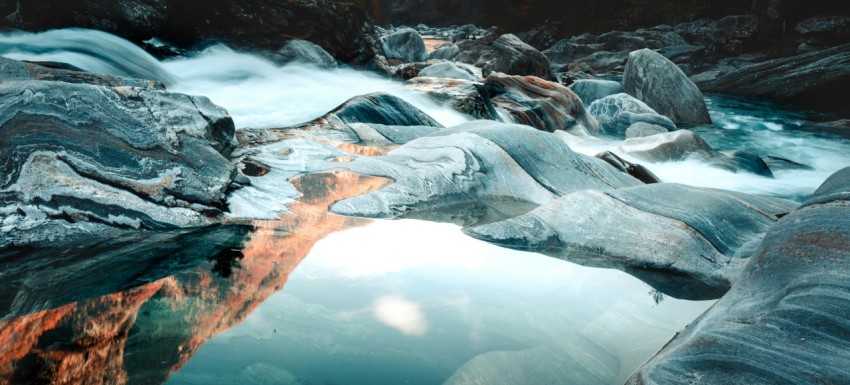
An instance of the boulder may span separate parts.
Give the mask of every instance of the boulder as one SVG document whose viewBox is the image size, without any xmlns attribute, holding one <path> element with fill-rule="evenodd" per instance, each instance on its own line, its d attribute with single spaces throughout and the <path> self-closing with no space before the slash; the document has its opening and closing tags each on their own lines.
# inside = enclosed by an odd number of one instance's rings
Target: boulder
<svg viewBox="0 0 850 385">
<path fill-rule="evenodd" d="M 569 88 L 579 96 L 584 104 L 589 106 L 593 102 L 604 97 L 624 92 L 622 84 L 618 82 L 608 80 L 596 79 L 580 79 L 572 83 Z"/>
<path fill-rule="evenodd" d="M 489 100 L 496 109 L 503 111 L 512 117 L 515 122 L 531 126 L 544 131 L 553 132 L 557 130 L 573 130 L 583 133 L 598 133 L 599 125 L 595 118 L 587 112 L 580 98 L 567 87 L 532 76 L 512 76 L 499 73 L 492 73 L 484 82 L 485 101 Z"/>
<path fill-rule="evenodd" d="M 495 57 L 492 70 L 512 75 L 529 75 L 534 76 L 548 80 L 554 80 L 556 79 L 550 67 L 549 60 L 537 50 L 521 41 L 519 38 L 512 34 L 505 34 L 494 41 L 492 46 L 495 53 Z"/>
<path fill-rule="evenodd" d="M 642 122 L 661 126 L 669 130 L 675 130 L 676 126 L 671 120 L 664 116 L 660 115 L 644 103 L 625 93 L 620 93 L 599 99 L 590 104 L 587 111 L 599 121 L 602 133 L 620 138 L 624 137 L 627 129 L 635 123 Z"/>
<path fill-rule="evenodd" d="M 598 159 L 574 153 L 565 143 L 552 135 L 526 126 L 506 124 L 489 121 L 475 121 L 435 133 L 409 142 L 383 157 L 355 160 L 346 164 L 346 168 L 356 172 L 382 176 L 381 172 L 388 172 L 395 183 L 376 192 L 336 202 L 331 208 L 332 212 L 344 215 L 375 218 L 411 217 L 454 222 L 465 225 L 507 218 L 522 214 L 558 196 L 581 190 L 606 190 L 642 184 L 639 181 Z"/>
<path fill-rule="evenodd" d="M 5 139 L 0 141 L 2 178 L 0 184 L 0 225 L 4 234 L 0 248 L 12 245 L 37 245 L 49 240 L 65 240 L 97 234 L 104 236 L 127 230 L 162 230 L 210 225 L 225 207 L 225 193 L 230 187 L 236 172 L 228 157 L 236 145 L 233 122 L 225 110 L 214 105 L 206 98 L 170 93 L 155 89 L 122 86 L 114 87 L 54 81 L 7 81 L 0 84 L 1 130 Z"/>
<path fill-rule="evenodd" d="M 714 156 L 716 153 L 712 147 L 696 134 L 689 130 L 679 130 L 675 131 L 643 137 L 638 137 L 626 139 L 618 148 L 623 153 L 636 158 L 652 162 L 678 161 L 686 159 L 693 156 L 703 159 L 708 159 Z"/>
<path fill-rule="evenodd" d="M 152 80 L 140 79 L 122 76 L 117 76 L 87 72 L 64 63 L 36 62 L 19 61 L 0 56 L 0 80 L 7 81 L 38 80 L 38 81 L 71 83 L 95 85 L 110 87 L 128 87 L 143 88 L 153 90 L 164 90 L 166 86 L 161 82 Z"/>
<path fill-rule="evenodd" d="M 443 46 L 438 48 L 432 52 L 427 56 L 427 60 L 437 59 L 448 60 L 452 60 L 456 58 L 460 53 L 460 49 L 457 45 L 451 44 L 453 45 Z"/>
<path fill-rule="evenodd" d="M 381 41 L 385 57 L 389 60 L 395 59 L 405 63 L 412 63 L 425 61 L 428 55 L 424 42 L 418 32 L 410 28 L 403 28 L 388 35 L 381 38 Z"/>
<path fill-rule="evenodd" d="M 479 89 L 484 85 L 476 82 L 456 79 L 434 78 L 419 77 L 408 80 L 403 86 L 424 92 L 442 104 L 449 106 L 455 110 L 466 114 L 478 119 L 495 119 L 491 114 L 490 109 Z"/>
<path fill-rule="evenodd" d="M 455 79 L 474 81 L 478 80 L 473 71 L 468 68 L 463 67 L 451 62 L 441 62 L 429 66 L 419 71 L 419 77 L 430 77 Z"/>
<path fill-rule="evenodd" d="M 295 62 L 314 65 L 320 68 L 337 68 L 338 65 L 335 59 L 326 51 L 321 47 L 311 42 L 304 40 L 293 40 L 286 43 L 283 48 L 278 51 L 276 56 L 279 61 L 284 63 Z"/>
<path fill-rule="evenodd" d="M 649 49 L 643 49 L 629 54 L 629 59 L 624 73 L 623 84 L 625 92 L 644 102 L 659 113 L 668 117 L 676 124 L 710 124 L 711 120 L 701 92 L 697 87 L 675 64 L 659 54 Z"/>
<path fill-rule="evenodd" d="M 610 151 L 605 151 L 594 156 L 597 158 L 605 161 L 619 170 L 634 177 L 635 178 L 646 184 L 661 183 L 661 180 L 645 167 L 639 164 L 634 164 L 623 159 Z"/>
<path fill-rule="evenodd" d="M 847 84 L 850 83 L 850 43 L 840 46 L 785 58 L 770 60 L 731 70 L 719 76 L 696 82 L 697 86 L 705 92 L 723 93 L 737 95 L 789 99 L 822 107 L 848 107 L 847 99 L 842 96 Z"/>
<path fill-rule="evenodd" d="M 667 128 L 654 124 L 647 123 L 643 122 L 637 122 L 628 127 L 625 132 L 625 139 L 651 136 L 653 135 L 666 133 L 669 131 Z"/>
<path fill-rule="evenodd" d="M 850 383 L 846 362 L 850 362 L 850 313 L 845 305 L 850 301 L 850 272 L 846 267 L 850 254 L 850 200 L 850 168 L 845 168 L 832 176 L 798 209 L 785 216 L 771 227 L 731 290 L 710 309 L 669 342 L 660 352 L 633 375 L 628 384 L 662 384 L 701 383 L 709 384 Z"/>
<path fill-rule="evenodd" d="M 759 240 L 775 221 L 797 206 L 792 202 L 728 191 L 699 188 L 675 184 L 659 183 L 608 191 L 581 191 L 558 198 L 522 216 L 464 230 L 469 235 L 504 247 L 540 253 L 588 266 L 620 269 L 646 282 L 659 291 L 677 298 L 696 299 L 718 298 L 725 293 L 736 279 L 750 250 L 748 245 Z"/>
<path fill-rule="evenodd" d="M 586 72 L 599 73 L 614 73 L 623 71 L 628 60 L 629 55 L 628 51 L 611 52 L 607 51 L 599 51 L 587 56 L 576 60 L 569 64 L 568 68 L 571 70 L 581 70 Z"/>
<path fill-rule="evenodd" d="M 542 52 L 554 66 L 554 64 L 566 65 L 578 59 L 589 56 L 600 49 L 599 45 L 583 44 L 575 43 L 568 39 L 564 39 Z"/>
</svg>

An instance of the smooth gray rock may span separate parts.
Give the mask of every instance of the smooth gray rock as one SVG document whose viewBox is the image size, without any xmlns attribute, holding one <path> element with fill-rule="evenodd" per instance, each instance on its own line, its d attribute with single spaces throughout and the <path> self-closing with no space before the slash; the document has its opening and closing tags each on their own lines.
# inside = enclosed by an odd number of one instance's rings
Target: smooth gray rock
<svg viewBox="0 0 850 385">
<path fill-rule="evenodd" d="M 637 122 L 628 127 L 625 132 L 625 137 L 626 139 L 650 136 L 658 134 L 662 134 L 668 132 L 667 128 L 658 125 L 642 122 Z"/>
<path fill-rule="evenodd" d="M 486 94 L 486 99 L 490 101 L 496 110 L 500 110 L 511 116 L 515 122 L 531 126 L 544 131 L 553 132 L 557 130 L 577 131 L 583 134 L 599 132 L 599 125 L 595 118 L 587 112 L 580 98 L 568 88 L 557 83 L 530 76 L 511 76 L 498 73 L 493 73 L 485 80 L 483 89 Z"/>
<path fill-rule="evenodd" d="M 108 87 L 52 81 L 6 81 L 0 87 L 0 160 L 0 225 L 4 234 L 0 246 L 35 244 L 50 240 L 125 230 L 158 230 L 209 225 L 225 206 L 225 192 L 230 186 L 236 170 L 227 158 L 236 145 L 233 122 L 225 110 L 212 104 L 208 99 L 142 88 L 126 87 Z"/>
<path fill-rule="evenodd" d="M 154 90 L 165 90 L 164 84 L 158 81 L 93 73 L 85 71 L 63 63 L 43 63 L 19 61 L 0 56 L 0 81 L 13 81 L 34 80 L 96 85 L 111 87 L 117 87 L 122 86 L 144 88 Z"/>
<path fill-rule="evenodd" d="M 594 45 L 574 43 L 567 39 L 564 39 L 542 52 L 549 60 L 553 64 L 567 65 L 578 59 L 589 56 L 595 52 L 600 50 L 600 45 L 596 44 Z"/>
<path fill-rule="evenodd" d="M 599 99 L 590 104 L 587 111 L 598 120 L 603 133 L 620 138 L 625 137 L 626 130 L 635 123 L 642 122 L 661 126 L 669 130 L 675 130 L 676 126 L 670 119 L 659 114 L 644 103 L 625 93 L 620 93 Z"/>
<path fill-rule="evenodd" d="M 376 192 L 340 201 L 331 207 L 332 212 L 345 215 L 376 218 L 414 217 L 435 220 L 450 220 L 466 225 L 490 220 L 503 219 L 524 213 L 537 206 L 571 192 L 590 189 L 607 190 L 640 184 L 640 182 L 600 160 L 572 152 L 565 143 L 549 134 L 526 126 L 505 124 L 487 121 L 475 121 L 411 141 L 383 157 L 350 162 L 345 166 L 356 172 L 379 175 L 379 169 L 392 170 L 395 183 Z"/>
<path fill-rule="evenodd" d="M 850 167 L 831 176 L 809 199 L 801 208 L 782 218 L 768 232 L 732 289 L 709 310 L 668 343 L 658 354 L 635 373 L 628 384 L 691 384 L 838 384 L 850 382 L 850 372 L 847 367 L 850 357 L 850 312 L 847 305 L 850 301 L 850 272 L 847 268 L 850 250 Z"/>
<path fill-rule="evenodd" d="M 636 158 L 652 162 L 679 161 L 687 158 L 693 156 L 703 159 L 711 158 L 715 153 L 714 149 L 700 137 L 696 134 L 689 130 L 678 130 L 671 132 L 642 137 L 630 138 L 626 140 L 619 146 L 619 150 L 623 153 Z"/>
<path fill-rule="evenodd" d="M 595 73 L 615 73 L 623 71 L 628 60 L 629 55 L 628 51 L 619 51 L 615 52 L 605 51 L 599 51 L 587 56 L 576 60 L 569 64 L 568 69 L 572 71 L 576 71 L 580 70 Z"/>
<path fill-rule="evenodd" d="M 404 86 L 424 92 L 435 99 L 439 102 L 461 112 L 478 119 L 484 119 L 495 120 L 490 111 L 484 98 L 478 89 L 484 85 L 476 82 L 455 79 L 433 78 L 424 78 L 420 77 L 411 79 L 404 83 Z"/>
<path fill-rule="evenodd" d="M 281 62 L 286 63 L 293 62 L 297 62 L 315 65 L 320 68 L 338 68 L 337 62 L 330 54 L 317 44 L 304 40 L 291 40 L 281 49 L 277 52 L 277 56 Z"/>
<path fill-rule="evenodd" d="M 512 75 L 530 75 L 542 78 L 548 80 L 555 80 L 556 78 L 550 67 L 549 60 L 541 53 L 512 34 L 506 34 L 496 39 L 492 46 L 495 52 L 495 59 L 493 63 L 493 71 L 501 72 Z"/>
<path fill-rule="evenodd" d="M 697 299 L 717 298 L 727 291 L 739 273 L 747 254 L 747 244 L 757 241 L 779 217 L 797 206 L 790 202 L 734 192 L 660 183 L 609 191 L 581 191 L 561 197 L 523 216 L 464 230 L 468 235 L 509 248 L 538 252 L 584 265 L 620 269 L 643 280 L 661 292 L 678 298 Z"/>
<path fill-rule="evenodd" d="M 596 79 L 579 79 L 568 87 L 579 96 L 585 105 L 589 105 L 593 102 L 604 97 L 624 92 L 622 84 L 618 82 L 608 80 Z"/>
<path fill-rule="evenodd" d="M 419 77 L 430 77 L 455 79 L 474 81 L 479 80 L 472 71 L 468 69 L 451 62 L 441 62 L 429 66 L 419 71 Z"/>
<path fill-rule="evenodd" d="M 424 42 L 418 32 L 410 28 L 403 28 L 387 36 L 382 37 L 381 41 L 386 58 L 399 60 L 405 63 L 412 63 L 425 61 L 428 55 Z"/>
<path fill-rule="evenodd" d="M 427 57 L 428 60 L 436 59 L 451 60 L 455 59 L 460 53 L 460 49 L 457 45 L 453 44 L 452 45 L 444 46 L 438 48 L 431 52 Z"/>
<path fill-rule="evenodd" d="M 668 117 L 676 124 L 710 124 L 711 120 L 701 92 L 693 82 L 672 62 L 661 55 L 649 49 L 644 49 L 630 53 L 624 74 L 623 81 L 625 92 L 644 102 L 659 113 Z"/>
</svg>

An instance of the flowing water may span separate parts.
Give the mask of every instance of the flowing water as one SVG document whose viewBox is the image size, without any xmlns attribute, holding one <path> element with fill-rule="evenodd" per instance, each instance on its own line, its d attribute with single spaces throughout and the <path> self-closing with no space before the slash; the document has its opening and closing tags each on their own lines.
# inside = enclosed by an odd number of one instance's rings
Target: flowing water
<svg viewBox="0 0 850 385">
<path fill-rule="evenodd" d="M 16 271 L 15 260 L 0 266 L 0 278 L 26 274 L 27 290 L 0 286 L 0 295 L 17 295 L 0 312 L 0 376 L 12 383 L 41 378 L 108 379 L 115 382 L 193 384 L 226 383 L 301 384 L 448 384 L 621 383 L 675 334 L 712 304 L 664 298 L 638 279 L 617 271 L 584 267 L 535 254 L 499 248 L 464 236 L 454 225 L 412 221 L 370 221 L 327 214 L 329 203 L 384 186 L 389 181 L 340 172 L 302 177 L 292 183 L 306 194 L 291 208 L 292 215 L 277 221 L 258 221 L 243 232 L 228 233 L 229 246 L 206 250 L 217 241 L 186 233 L 149 243 L 141 242 L 80 250 L 67 250 L 20 258 L 61 258 L 65 265 L 93 274 L 90 280 L 76 274 L 77 286 L 49 279 L 57 275 L 53 266 L 31 273 Z M 204 95 L 230 111 L 238 127 L 283 127 L 317 118 L 351 97 L 381 90 L 400 96 L 448 126 L 470 119 L 392 81 L 351 69 L 324 70 L 300 64 L 279 66 L 263 58 L 215 45 L 188 57 L 158 61 L 133 45 L 108 34 L 82 30 L 66 30 L 37 34 L 12 34 L 0 36 L 0 54 L 17 59 L 63 61 L 91 71 L 159 79 L 174 91 Z M 834 171 L 849 163 L 850 140 L 813 131 L 807 121 L 824 116 L 756 100 L 707 96 L 715 125 L 692 127 L 718 150 L 748 149 L 758 154 L 779 156 L 812 166 L 812 171 L 777 171 L 775 179 L 719 170 L 696 161 L 647 165 L 664 180 L 801 199 Z M 138 261 L 103 278 L 104 270 L 91 271 L 91 261 L 101 255 Z M 588 153 L 617 147 L 618 141 L 579 144 L 575 149 Z M 135 271 L 138 265 L 157 267 L 143 274 Z M 180 249 L 180 263 L 171 262 L 175 248 Z"/>
</svg>

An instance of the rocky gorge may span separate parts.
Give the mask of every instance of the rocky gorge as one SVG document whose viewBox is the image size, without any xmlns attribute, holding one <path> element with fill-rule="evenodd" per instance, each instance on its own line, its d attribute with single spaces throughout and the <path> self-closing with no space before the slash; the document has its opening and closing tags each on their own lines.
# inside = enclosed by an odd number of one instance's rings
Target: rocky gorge
<svg viewBox="0 0 850 385">
<path fill-rule="evenodd" d="M 655 305 L 718 300 L 675 327 L 657 321 L 663 316 L 617 308 L 599 312 L 626 320 L 623 334 L 643 322 L 672 332 L 641 346 L 642 357 L 619 353 L 616 346 L 562 329 L 557 344 L 471 331 L 473 351 L 451 363 L 432 363 L 432 355 L 407 353 L 405 360 L 429 363 L 439 379 L 425 376 L 418 383 L 756 383 L 844 383 L 850 332 L 846 308 L 850 231 L 846 202 L 850 194 L 848 107 L 841 93 L 850 78 L 850 14 L 829 5 L 799 13 L 796 1 L 753 2 L 742 14 L 719 14 L 717 3 L 666 19 L 623 13 L 630 31 L 570 30 L 559 19 L 536 20 L 548 2 L 519 9 L 535 26 L 498 22 L 496 26 L 424 26 L 442 6 L 312 1 L 225 1 L 206 6 L 187 2 L 134 0 L 108 3 L 92 0 L 61 13 L 56 2 L 0 2 L 5 27 L 17 29 L 0 35 L 0 286 L 1 383 L 163 383 L 179 375 L 215 336 L 262 321 L 250 317 L 282 290 L 314 248 L 339 231 L 389 220 L 448 223 L 469 242 L 517 251 L 509 275 L 538 274 L 522 268 L 527 252 L 549 256 L 561 265 L 626 273 L 619 279 L 651 289 Z M 375 302 L 375 317 L 408 337 L 424 337 L 428 322 L 396 293 Z M 315 371 L 251 362 L 233 381 L 317 383 Z M 351 327 L 360 309 L 331 314 L 299 303 L 307 314 L 322 314 L 327 325 Z M 337 354 L 370 355 L 353 344 L 328 342 L 326 336 L 300 337 Z M 489 4 L 459 9 L 490 21 Z M 373 25 L 392 15 L 410 26 Z M 396 374 L 384 368 L 368 381 Z M 342 363 L 320 371 L 350 370 Z M 464 320 L 477 316 L 466 304 Z M 351 251 L 353 263 L 368 256 Z M 602 12 L 616 1 L 586 11 Z"/>
</svg>

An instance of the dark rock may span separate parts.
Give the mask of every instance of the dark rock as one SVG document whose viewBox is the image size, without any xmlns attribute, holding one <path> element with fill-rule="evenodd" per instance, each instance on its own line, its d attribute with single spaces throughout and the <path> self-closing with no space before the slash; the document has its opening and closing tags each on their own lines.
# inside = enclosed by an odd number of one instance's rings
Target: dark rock
<svg viewBox="0 0 850 385">
<path fill-rule="evenodd" d="M 419 71 L 419 76 L 424 77 L 432 77 L 452 79 L 456 79 L 474 81 L 478 80 L 478 77 L 470 69 L 462 67 L 452 62 L 441 62 L 429 66 Z"/>
<path fill-rule="evenodd" d="M 624 92 L 622 84 L 614 81 L 597 79 L 582 79 L 574 81 L 569 87 L 569 88 L 579 96 L 584 104 L 589 106 L 593 102 L 604 97 Z"/>
<path fill-rule="evenodd" d="M 478 119 L 495 119 L 491 114 L 485 101 L 479 90 L 483 85 L 472 81 L 467 81 L 454 79 L 432 78 L 414 78 L 405 82 L 405 86 L 422 91 L 435 99 L 439 102 L 461 112 Z"/>
<path fill-rule="evenodd" d="M 761 27 L 758 17 L 751 15 L 737 15 L 735 16 L 728 16 L 716 21 L 708 19 L 702 19 L 677 25 L 674 30 L 683 37 L 688 43 L 705 47 L 709 57 L 737 55 L 758 45 L 758 39 Z"/>
<path fill-rule="evenodd" d="M 509 248 L 537 252 L 584 265 L 620 269 L 643 280 L 661 292 L 678 298 L 697 299 L 717 298 L 724 294 L 736 279 L 747 255 L 741 255 L 747 244 L 758 241 L 779 216 L 794 208 L 791 202 L 728 191 L 698 188 L 674 184 L 660 183 L 609 191 L 581 191 L 556 199 L 525 215 L 499 222 L 465 230 L 468 235 Z M 611 229 L 618 229 L 619 233 L 612 238 Z"/>
<path fill-rule="evenodd" d="M 614 73 L 623 71 L 630 55 L 627 51 L 616 52 L 598 51 L 586 57 L 575 60 L 567 67 L 571 70 L 580 70 L 595 73 Z"/>
<path fill-rule="evenodd" d="M 760 158 L 768 167 L 772 172 L 787 170 L 812 170 L 814 169 L 810 166 L 796 162 L 783 158 L 771 156 L 765 156 Z"/>
<path fill-rule="evenodd" d="M 644 102 L 659 113 L 668 117 L 677 124 L 710 124 L 711 120 L 701 92 L 691 80 L 673 63 L 659 54 L 648 49 L 644 49 L 630 53 L 628 63 L 625 70 L 623 82 L 625 92 Z"/>
<path fill-rule="evenodd" d="M 755 174 L 773 178 L 774 176 L 766 162 L 760 157 L 746 151 L 739 150 L 726 155 L 728 156 L 735 166 L 737 170 L 748 172 Z"/>
<path fill-rule="evenodd" d="M 304 40 L 291 40 L 281 49 L 277 53 L 276 58 L 282 63 L 296 62 L 314 65 L 320 68 L 338 68 L 336 60 L 326 51 L 321 47 L 311 42 Z"/>
<path fill-rule="evenodd" d="M 552 132 L 559 130 L 575 130 L 585 133 L 589 132 L 594 133 L 599 132 L 599 126 L 595 118 L 587 113 L 583 104 L 578 96 L 567 88 L 557 83 L 547 81 L 531 76 L 511 76 L 493 72 L 484 82 L 486 97 L 496 108 L 506 112 L 512 116 L 515 122 L 534 127 L 540 130 Z"/>
<path fill-rule="evenodd" d="M 576 60 L 590 55 L 600 50 L 600 46 L 597 44 L 581 44 L 575 43 L 565 38 L 542 52 L 549 60 L 552 64 L 569 64 Z"/>
<path fill-rule="evenodd" d="M 535 49 L 522 41 L 514 35 L 510 34 L 506 34 L 498 38 L 492 45 L 495 55 L 492 70 L 512 75 L 529 75 L 534 76 L 548 80 L 554 80 L 556 79 L 550 67 L 549 61 L 545 56 Z"/>
<path fill-rule="evenodd" d="M 697 65 L 701 63 L 705 54 L 705 47 L 693 45 L 677 45 L 675 46 L 670 46 L 662 48 L 657 51 L 658 53 L 674 63 L 679 64 L 686 64 Z"/>
<path fill-rule="evenodd" d="M 0 57 L 0 80 L 7 81 L 33 80 L 85 84 L 113 87 L 131 87 L 144 88 L 152 90 L 164 90 L 165 86 L 160 82 L 155 81 L 87 72 L 73 66 L 62 63 L 24 62 Z"/>
<path fill-rule="evenodd" d="M 476 121 L 448 129 L 411 141 L 384 157 L 369 159 L 369 163 L 351 162 L 345 166 L 353 171 L 380 176 L 380 165 L 394 174 L 395 183 L 376 192 L 338 202 L 331 207 L 332 212 L 345 215 L 382 218 L 413 217 L 435 220 L 455 219 L 466 225 L 482 221 L 503 219 L 521 214 L 558 196 L 585 189 L 609 189 L 636 185 L 641 183 L 600 160 L 575 153 L 562 141 L 549 134 L 526 126 L 506 124 L 488 121 Z M 488 219 L 483 219 L 480 210 L 487 212 Z"/>
<path fill-rule="evenodd" d="M 639 164 L 636 164 L 626 161 L 610 151 L 606 151 L 595 155 L 595 157 L 603 160 L 610 164 L 619 170 L 630 175 L 635 178 L 646 184 L 659 183 L 662 181 L 645 167 Z"/>
<path fill-rule="evenodd" d="M 69 239 L 94 233 L 107 235 L 124 230 L 158 230 L 209 225 L 225 206 L 225 194 L 235 174 L 235 168 L 227 158 L 236 145 L 233 122 L 224 110 L 204 98 L 164 92 L 148 88 L 110 87 L 52 81 L 5 81 L 0 86 L 0 103 L 7 116 L 2 118 L 0 148 L 4 178 L 0 182 L 0 194 L 3 204 L 0 214 L 4 235 L 0 246 L 36 244 L 49 240 Z"/>
<path fill-rule="evenodd" d="M 710 384 L 849 383 L 850 377 L 845 363 L 850 361 L 850 316 L 845 305 L 850 301 L 850 272 L 845 268 L 850 255 L 850 205 L 850 169 L 843 169 L 829 178 L 801 208 L 785 216 L 772 227 L 730 291 L 709 310 L 680 333 L 630 379 L 629 384 L 678 384 L 692 382 Z"/>
<path fill-rule="evenodd" d="M 775 59 L 733 70 L 713 79 L 697 80 L 697 86 L 705 92 L 727 93 L 727 94 L 789 99 L 822 107 L 848 107 L 847 99 L 842 96 L 847 84 L 850 84 L 850 43 L 841 46 L 786 58 Z"/>
<path fill-rule="evenodd" d="M 842 36 L 846 36 L 850 31 L 850 17 L 842 16 L 817 16 L 802 21 L 796 25 L 795 30 L 804 35 L 823 34 Z"/>
<path fill-rule="evenodd" d="M 406 102 L 392 95 L 381 93 L 374 93 L 369 95 L 354 97 L 336 109 L 330 112 L 344 123 L 371 123 L 387 125 L 408 126 L 424 126 L 441 127 L 441 125 L 427 115 Z"/>
<path fill-rule="evenodd" d="M 410 28 L 404 28 L 381 38 L 384 54 L 388 60 L 396 59 L 404 63 L 412 63 L 425 61 L 428 55 L 424 42 L 418 32 Z"/>
<path fill-rule="evenodd" d="M 551 47 L 559 40 L 558 38 L 561 34 L 563 23 L 557 22 L 545 22 L 536 26 L 527 32 L 520 35 L 519 36 L 522 40 L 536 49 L 542 51 Z"/>
<path fill-rule="evenodd" d="M 668 132 L 667 128 L 654 124 L 643 122 L 638 122 L 631 125 L 626 129 L 625 134 L 626 139 L 632 138 L 645 137 Z"/>
<path fill-rule="evenodd" d="M 0 19 L 2 26 L 16 28 L 34 32 L 60 28 L 77 27 L 101 30 L 123 37 L 140 44 L 154 36 L 183 49 L 190 49 L 209 41 L 220 41 L 235 49 L 275 52 L 288 40 L 301 39 L 316 43 L 342 62 L 357 65 L 368 65 L 375 56 L 378 39 L 371 20 L 359 6 L 346 2 L 314 1 L 223 0 L 212 3 L 199 0 L 172 1 L 168 0 L 81 0 L 72 5 L 60 0 L 27 1 L 1 0 L 0 9 L 8 13 L 14 13 L 14 17 Z M 17 2 L 21 6 L 14 12 Z"/>
<path fill-rule="evenodd" d="M 587 111 L 598 120 L 601 129 L 603 133 L 620 138 L 624 137 L 627 129 L 635 123 L 642 122 L 661 126 L 669 130 L 675 130 L 676 126 L 671 120 L 666 117 L 659 114 L 644 103 L 625 93 L 621 93 L 605 97 L 597 100 L 590 104 Z"/>
</svg>

